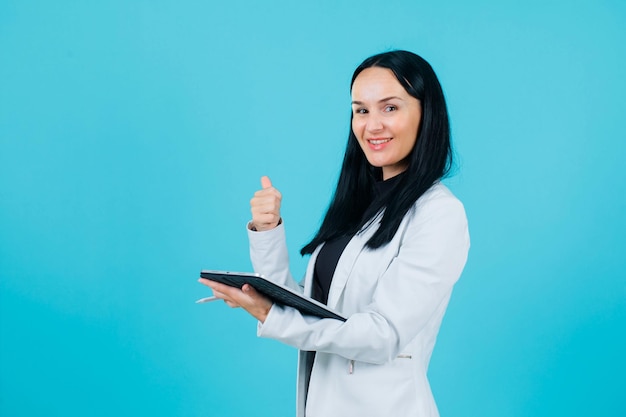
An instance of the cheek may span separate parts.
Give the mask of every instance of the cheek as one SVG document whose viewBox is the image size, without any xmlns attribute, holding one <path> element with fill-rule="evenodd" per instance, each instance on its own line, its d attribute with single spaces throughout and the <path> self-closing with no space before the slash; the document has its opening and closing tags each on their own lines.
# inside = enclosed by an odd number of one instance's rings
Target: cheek
<svg viewBox="0 0 626 417">
<path fill-rule="evenodd" d="M 402 137 L 405 138 L 406 143 L 410 145 L 412 149 L 416 141 L 417 134 L 419 126 L 419 121 L 408 120 L 400 126 L 396 131 L 401 133 Z"/>
<path fill-rule="evenodd" d="M 351 124 L 352 130 L 355 135 L 358 139 L 361 139 L 362 137 L 363 125 L 365 125 L 361 122 L 357 120 L 353 119 Z"/>
</svg>

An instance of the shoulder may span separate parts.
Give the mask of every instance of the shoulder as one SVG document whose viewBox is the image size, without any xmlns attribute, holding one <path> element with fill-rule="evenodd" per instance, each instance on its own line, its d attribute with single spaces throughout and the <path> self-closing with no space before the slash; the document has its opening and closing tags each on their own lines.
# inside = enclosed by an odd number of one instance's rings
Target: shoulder
<svg viewBox="0 0 626 417">
<path fill-rule="evenodd" d="M 461 201 L 444 185 L 440 182 L 437 182 L 420 197 L 406 215 L 403 221 L 405 231 L 410 230 L 438 230 L 442 232 L 448 229 L 467 231 L 467 219 L 465 209 Z"/>
<path fill-rule="evenodd" d="M 468 223 L 464 207 L 460 200 L 443 184 L 437 182 L 425 193 L 419 198 L 403 220 L 404 224 L 399 234 L 400 244 L 420 245 L 425 244 L 434 248 L 440 246 L 450 249 L 456 247 L 463 249 L 458 253 L 466 253 L 469 246 L 469 236 Z"/>
<path fill-rule="evenodd" d="M 434 184 L 418 199 L 414 205 L 412 212 L 413 215 L 421 215 L 444 208 L 448 208 L 454 211 L 458 211 L 465 215 L 464 207 L 462 203 L 445 185 L 438 181 Z"/>
</svg>

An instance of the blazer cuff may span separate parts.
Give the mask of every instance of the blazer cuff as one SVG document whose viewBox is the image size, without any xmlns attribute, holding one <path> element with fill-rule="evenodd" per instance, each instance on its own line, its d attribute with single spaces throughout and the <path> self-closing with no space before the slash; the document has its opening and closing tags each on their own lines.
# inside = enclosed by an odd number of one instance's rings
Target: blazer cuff
<svg viewBox="0 0 626 417">
<path fill-rule="evenodd" d="M 284 308 L 274 303 L 271 308 L 266 318 L 264 323 L 258 322 L 257 329 L 257 336 L 265 338 L 269 337 L 268 333 L 272 334 L 272 328 L 277 326 L 275 322 L 280 321 L 279 318 Z"/>
<path fill-rule="evenodd" d="M 285 233 L 284 226 L 282 220 L 275 228 L 269 230 L 263 231 L 256 231 L 251 229 L 252 225 L 252 221 L 248 222 L 246 227 L 250 243 L 252 244 L 256 243 L 261 244 L 269 242 L 274 242 L 278 238 L 284 237 Z"/>
</svg>

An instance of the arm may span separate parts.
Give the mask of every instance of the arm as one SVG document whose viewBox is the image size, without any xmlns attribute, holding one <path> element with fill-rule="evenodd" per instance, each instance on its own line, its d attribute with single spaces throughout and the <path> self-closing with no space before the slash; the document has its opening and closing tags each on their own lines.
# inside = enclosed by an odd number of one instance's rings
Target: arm
<svg viewBox="0 0 626 417">
<path fill-rule="evenodd" d="M 261 178 L 262 189 L 256 192 L 250 202 L 252 216 L 252 220 L 248 225 L 248 234 L 250 245 L 250 255 L 254 270 L 272 281 L 288 286 L 296 291 L 303 291 L 292 277 L 289 268 L 289 262 L 284 227 L 281 220 L 280 210 L 282 199 L 281 193 L 274 187 L 267 176 Z"/>
<path fill-rule="evenodd" d="M 288 266 L 288 252 L 286 246 L 284 230 L 280 216 L 280 208 L 282 197 L 279 191 L 273 187 L 268 177 L 261 177 L 262 189 L 256 192 L 250 202 L 252 215 L 252 220 L 248 225 L 250 244 L 251 257 L 255 271 L 262 274 L 267 278 L 289 286 L 294 289 L 302 291 L 298 284 L 292 279 Z M 200 279 L 199 282 L 211 288 L 217 298 L 223 299 L 231 307 L 242 307 L 261 322 L 264 322 L 273 303 L 249 285 L 244 285 L 241 289 L 235 288 L 205 279 Z"/>
<path fill-rule="evenodd" d="M 277 283 L 287 286 L 297 291 L 302 292 L 302 288 L 293 278 L 289 269 L 289 262 L 284 225 L 282 223 L 270 230 L 261 232 L 256 232 L 248 229 L 248 234 L 250 245 L 250 256 L 254 271 Z"/>
</svg>

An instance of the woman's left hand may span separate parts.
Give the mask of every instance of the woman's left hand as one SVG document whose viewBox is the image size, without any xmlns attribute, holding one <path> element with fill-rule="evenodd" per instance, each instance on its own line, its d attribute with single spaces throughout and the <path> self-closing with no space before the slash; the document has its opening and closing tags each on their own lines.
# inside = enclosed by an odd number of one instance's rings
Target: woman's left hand
<svg viewBox="0 0 626 417">
<path fill-rule="evenodd" d="M 259 293 L 249 284 L 245 284 L 241 289 L 205 279 L 200 278 L 199 282 L 209 287 L 213 290 L 214 296 L 225 301 L 227 305 L 233 308 L 242 307 L 249 313 L 262 323 L 265 321 L 273 304 L 269 299 Z"/>
</svg>

